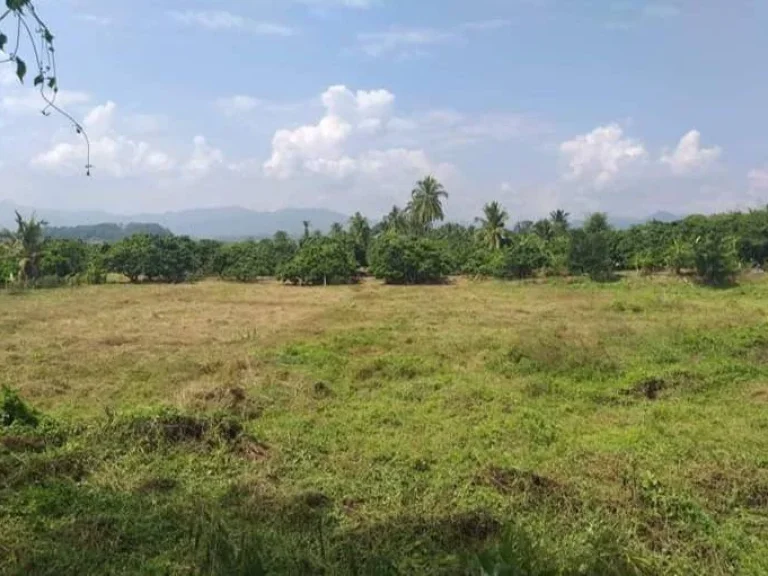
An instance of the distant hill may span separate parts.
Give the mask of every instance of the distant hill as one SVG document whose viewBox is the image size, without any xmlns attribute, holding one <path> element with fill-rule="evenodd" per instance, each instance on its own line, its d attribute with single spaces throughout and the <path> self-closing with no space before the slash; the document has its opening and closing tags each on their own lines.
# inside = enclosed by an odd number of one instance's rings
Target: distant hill
<svg viewBox="0 0 768 576">
<path fill-rule="evenodd" d="M 14 224 L 14 209 L 25 215 L 35 213 L 38 218 L 46 220 L 51 227 L 68 227 L 90 225 L 98 225 L 106 222 L 123 225 L 134 223 L 158 224 L 176 234 L 187 235 L 198 238 L 229 239 L 253 238 L 270 236 L 282 229 L 292 235 L 300 235 L 303 230 L 303 221 L 310 221 L 312 229 L 327 231 L 335 221 L 345 223 L 349 217 L 345 214 L 323 209 L 289 209 L 272 212 L 258 212 L 239 207 L 198 209 L 156 214 L 117 214 L 95 211 L 64 211 L 40 209 L 18 205 L 8 201 L 0 201 L 0 228 L 11 228 Z"/>
<path fill-rule="evenodd" d="M 101 224 L 58 227 L 47 226 L 45 232 L 47 237 L 58 239 L 77 240 L 83 240 L 89 242 L 113 242 L 138 233 L 158 235 L 168 235 L 173 234 L 170 230 L 158 224 L 150 223 L 130 223 L 126 224 L 100 223 Z"/>
</svg>

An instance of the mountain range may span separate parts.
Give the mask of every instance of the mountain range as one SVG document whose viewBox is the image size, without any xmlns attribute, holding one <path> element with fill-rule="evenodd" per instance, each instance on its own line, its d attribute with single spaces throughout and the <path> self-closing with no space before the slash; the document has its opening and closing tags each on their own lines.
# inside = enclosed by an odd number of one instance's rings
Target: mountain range
<svg viewBox="0 0 768 576">
<path fill-rule="evenodd" d="M 313 230 L 327 231 L 334 222 L 345 223 L 350 216 L 337 212 L 324 209 L 286 209 L 273 212 L 259 212 L 240 207 L 204 208 L 162 213 L 119 214 L 97 211 L 68 211 L 41 209 L 18 205 L 4 199 L 0 204 L 0 228 L 14 228 L 14 210 L 26 216 L 34 214 L 51 226 L 64 227 L 110 223 L 120 224 L 137 223 L 152 223 L 161 225 L 176 234 L 198 238 L 227 239 L 257 238 L 271 236 L 280 229 L 296 236 L 303 232 L 303 221 L 309 221 Z M 667 222 L 679 220 L 682 216 L 664 212 L 658 212 L 645 218 L 609 217 L 612 225 L 622 229 L 652 220 Z M 579 226 L 581 222 L 573 221 L 574 226 Z"/>
<path fill-rule="evenodd" d="M 123 224 L 134 223 L 155 223 L 169 229 L 176 234 L 200 238 L 223 239 L 255 238 L 270 236 L 281 229 L 292 235 L 300 235 L 303 231 L 303 221 L 309 221 L 313 230 L 328 231 L 334 222 L 346 223 L 350 216 L 341 213 L 323 209 L 288 209 L 271 212 L 258 212 L 239 207 L 205 208 L 155 214 L 150 213 L 138 214 L 119 214 L 97 211 L 67 211 L 40 209 L 18 205 L 9 201 L 0 201 L 0 229 L 14 227 L 14 211 L 18 210 L 24 216 L 35 214 L 37 218 L 44 220 L 51 226 L 63 227 L 109 223 Z"/>
</svg>

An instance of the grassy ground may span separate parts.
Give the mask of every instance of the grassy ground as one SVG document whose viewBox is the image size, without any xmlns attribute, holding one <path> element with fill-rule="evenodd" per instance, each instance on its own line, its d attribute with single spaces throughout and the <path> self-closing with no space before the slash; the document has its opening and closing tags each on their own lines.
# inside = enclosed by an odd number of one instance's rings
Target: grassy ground
<svg viewBox="0 0 768 576">
<path fill-rule="evenodd" d="M 667 278 L 630 278 L 609 285 L 559 281 L 535 283 L 473 283 L 462 279 L 449 286 L 401 288 L 368 283 L 359 286 L 315 289 L 208 282 L 186 286 L 100 286 L 0 295 L 0 380 L 45 415 L 35 431 L 13 426 L 0 435 L 0 574 L 161 574 L 354 573 L 446 574 L 479 573 L 480 562 L 532 574 L 768 574 L 768 280 L 750 279 L 730 290 L 710 290 Z"/>
</svg>

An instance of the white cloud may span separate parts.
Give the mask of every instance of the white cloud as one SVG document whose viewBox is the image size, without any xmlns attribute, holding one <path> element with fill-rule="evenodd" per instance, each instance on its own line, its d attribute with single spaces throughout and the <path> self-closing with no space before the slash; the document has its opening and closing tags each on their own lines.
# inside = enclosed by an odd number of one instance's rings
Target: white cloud
<svg viewBox="0 0 768 576">
<path fill-rule="evenodd" d="M 568 180 L 585 182 L 593 185 L 598 188 L 604 187 L 618 177 L 621 172 L 646 159 L 647 153 L 643 144 L 639 141 L 624 137 L 623 129 L 617 123 L 599 127 L 587 134 L 581 135 L 560 145 L 560 153 L 568 165 L 569 170 L 565 177 Z"/>
<path fill-rule="evenodd" d="M 671 152 L 665 151 L 660 159 L 662 163 L 668 165 L 673 173 L 677 175 L 686 175 L 704 169 L 716 161 L 722 155 L 722 149 L 716 146 L 709 148 L 701 148 L 701 134 L 696 130 L 692 130 L 683 136 L 675 150 Z"/>
<path fill-rule="evenodd" d="M 193 150 L 189 159 L 182 165 L 181 170 L 182 177 L 186 179 L 198 179 L 206 176 L 215 168 L 224 164 L 224 155 L 222 151 L 209 145 L 203 136 L 199 135 L 193 139 Z"/>
<path fill-rule="evenodd" d="M 350 203 L 363 202 L 383 210 L 394 202 L 404 202 L 414 182 L 426 174 L 433 173 L 450 185 L 460 181 L 456 169 L 448 163 L 434 163 L 423 148 L 399 145 L 400 133 L 391 127 L 395 96 L 386 90 L 353 91 L 343 86 L 330 86 L 320 98 L 325 111 L 318 123 L 277 131 L 273 139 L 271 156 L 262 166 L 262 173 L 270 180 L 288 185 L 292 182 L 311 182 L 313 201 L 319 200 L 321 188 L 323 201 L 337 203 L 346 198 Z M 253 161 L 245 161 L 230 165 L 231 169 L 242 174 L 253 174 Z"/>
<path fill-rule="evenodd" d="M 408 57 L 423 54 L 426 47 L 436 45 L 465 40 L 472 34 L 478 34 L 484 32 L 491 32 L 509 26 L 510 22 L 506 20 L 497 19 L 492 20 L 465 22 L 454 27 L 445 29 L 429 28 L 407 28 L 395 27 L 384 31 L 358 34 L 358 43 L 361 50 L 371 57 L 380 57 L 388 55 L 394 55 L 398 57 Z"/>
<path fill-rule="evenodd" d="M 121 178 L 143 174 L 155 174 L 171 170 L 175 164 L 174 160 L 167 154 L 150 146 L 147 142 L 133 139 L 117 132 L 115 128 L 117 106 L 112 100 L 95 107 L 84 118 L 83 125 L 91 140 L 91 163 L 98 172 L 117 178 Z M 48 150 L 34 157 L 31 162 L 34 167 L 59 173 L 84 173 L 87 156 L 86 142 L 78 135 L 76 142 L 69 141 L 56 143 Z"/>
<path fill-rule="evenodd" d="M 40 114 L 47 104 L 41 97 L 39 93 L 32 90 L 21 89 L 14 94 L 5 95 L 0 98 L 0 111 L 14 115 L 31 114 Z M 56 101 L 57 105 L 63 108 L 90 103 L 91 99 L 89 94 L 82 92 L 62 90 L 58 94 Z"/>
<path fill-rule="evenodd" d="M 264 171 L 268 176 L 285 179 L 303 171 L 338 177 L 344 177 L 367 166 L 375 165 L 375 160 L 363 158 L 354 159 L 346 153 L 345 146 L 352 137 L 370 138 L 386 129 L 394 102 L 394 95 L 385 90 L 363 91 L 353 92 L 344 86 L 330 86 L 322 95 L 321 100 L 326 112 L 318 124 L 302 126 L 293 130 L 284 129 L 277 131 L 273 138 L 271 158 L 264 164 Z"/>
<path fill-rule="evenodd" d="M 189 26 L 197 26 L 212 30 L 243 30 L 258 35 L 289 36 L 295 35 L 296 31 L 289 27 L 271 22 L 259 21 L 223 10 L 213 10 L 193 11 L 172 11 L 168 13 L 171 18 L 180 23 Z"/>
<path fill-rule="evenodd" d="M 215 103 L 216 107 L 223 113 L 228 116 L 232 116 L 244 113 L 247 113 L 257 109 L 264 104 L 262 100 L 244 95 L 235 95 L 235 96 L 220 98 Z"/>
</svg>

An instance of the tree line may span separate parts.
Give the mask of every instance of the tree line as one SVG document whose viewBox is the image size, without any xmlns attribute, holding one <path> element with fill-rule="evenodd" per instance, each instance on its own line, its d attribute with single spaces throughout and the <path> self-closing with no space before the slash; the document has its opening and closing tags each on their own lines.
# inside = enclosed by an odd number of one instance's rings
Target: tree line
<svg viewBox="0 0 768 576">
<path fill-rule="evenodd" d="M 324 285 L 353 283 L 366 274 L 393 284 L 441 283 L 452 274 L 517 280 L 542 275 L 585 275 L 597 281 L 611 280 L 619 271 L 634 270 L 647 274 L 664 271 L 692 275 L 707 284 L 728 284 L 744 268 L 764 265 L 768 260 L 768 209 L 705 216 L 697 215 L 670 223 L 654 221 L 624 230 L 613 229 L 604 213 L 591 214 L 581 227 L 571 226 L 568 213 L 560 209 L 537 221 L 521 221 L 510 227 L 509 213 L 497 202 L 489 202 L 472 226 L 444 222 L 443 203 L 449 196 L 438 181 L 429 176 L 417 184 L 406 207 L 395 207 L 379 222 L 372 225 L 359 211 L 345 224 L 335 224 L 327 234 L 311 230 L 311 222 L 304 222 L 304 234 L 296 239 L 281 231 L 267 239 L 228 243 L 166 234 L 137 233 L 114 242 L 97 244 L 45 236 L 45 222 L 16 215 L 16 231 L 5 231 L 0 238 L 0 277 L 7 282 L 36 286 L 68 282 L 103 283 L 109 274 L 120 274 L 132 282 L 183 282 L 211 276 L 246 283 L 270 276 L 295 285 Z"/>
</svg>

